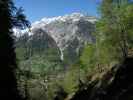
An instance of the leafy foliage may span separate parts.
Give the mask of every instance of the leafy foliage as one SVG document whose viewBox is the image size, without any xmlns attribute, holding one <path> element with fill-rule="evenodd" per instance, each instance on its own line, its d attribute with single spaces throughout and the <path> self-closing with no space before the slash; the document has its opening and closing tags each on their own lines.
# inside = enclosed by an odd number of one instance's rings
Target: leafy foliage
<svg viewBox="0 0 133 100">
<path fill-rule="evenodd" d="M 80 67 L 84 69 L 84 67 L 86 67 L 85 70 L 91 70 L 91 69 L 92 68 L 95 67 L 96 61 L 96 48 L 95 44 L 87 44 L 89 45 L 85 46 L 83 51 L 80 57 L 80 60 L 81 64 L 80 62 L 81 66 L 83 63 L 83 65 L 84 66 Z M 90 68 L 90 69 L 89 69 L 86 68 Z"/>
<path fill-rule="evenodd" d="M 132 11 L 133 5 L 131 4 L 126 0 L 121 0 L 121 2 L 117 2 L 117 0 L 103 0 L 100 8 L 101 12 L 101 17 L 99 21 L 97 22 L 96 26 L 97 26 L 96 30 L 97 32 L 95 34 L 97 42 L 96 44 L 97 54 L 98 59 L 99 63 L 104 63 L 102 64 L 109 63 L 107 64 L 112 63 L 109 61 L 121 61 L 121 60 L 126 58 L 128 55 L 129 48 L 132 48 L 132 42 L 129 40 L 132 40 L 132 36 L 131 34 L 133 33 L 131 28 L 133 24 L 132 21 L 133 18 L 131 13 Z"/>
</svg>

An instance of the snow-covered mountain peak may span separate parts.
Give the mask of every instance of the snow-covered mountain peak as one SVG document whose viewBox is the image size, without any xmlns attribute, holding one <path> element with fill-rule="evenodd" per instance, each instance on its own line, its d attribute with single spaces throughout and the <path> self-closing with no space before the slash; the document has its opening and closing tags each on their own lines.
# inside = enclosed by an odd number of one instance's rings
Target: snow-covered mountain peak
<svg viewBox="0 0 133 100">
<path fill-rule="evenodd" d="M 56 21 L 60 21 L 64 22 L 69 21 L 73 22 L 78 21 L 82 18 L 87 20 L 93 23 L 94 22 L 96 21 L 96 18 L 89 16 L 83 15 L 85 14 L 77 13 L 73 13 L 71 14 L 67 14 L 63 16 L 51 17 L 45 17 L 40 20 L 41 21 L 37 21 L 33 23 L 32 24 L 32 29 L 36 27 L 37 28 L 44 27 L 46 25 Z"/>
</svg>

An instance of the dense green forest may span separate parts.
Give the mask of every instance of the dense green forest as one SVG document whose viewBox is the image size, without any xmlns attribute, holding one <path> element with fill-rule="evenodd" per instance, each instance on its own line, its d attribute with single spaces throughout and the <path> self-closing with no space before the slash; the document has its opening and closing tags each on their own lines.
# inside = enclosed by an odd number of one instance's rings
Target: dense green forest
<svg viewBox="0 0 133 100">
<path fill-rule="evenodd" d="M 92 32 L 95 42 L 90 42 L 85 44 L 77 58 L 72 56 L 70 56 L 76 59 L 72 60 L 68 57 L 69 53 L 66 51 L 64 51 L 64 60 L 60 59 L 60 53 L 56 45 L 53 44 L 53 39 L 41 33 L 44 31 L 40 29 L 34 34 L 32 36 L 27 33 L 25 33 L 18 37 L 13 35 L 11 29 L 15 27 L 23 29 L 28 27 L 30 33 L 30 25 L 25 16 L 22 8 L 18 9 L 15 7 L 11 0 L 2 0 L 0 3 L 0 19 L 2 19 L 2 23 L 0 31 L 3 34 L 0 34 L 0 56 L 2 61 L 0 66 L 2 67 L 1 73 L 3 83 L 0 87 L 1 90 L 0 96 L 5 98 L 10 97 L 14 100 L 23 100 L 22 97 L 26 100 L 133 100 L 133 81 L 132 77 L 133 65 L 133 6 L 133 0 L 103 0 L 100 2 L 98 10 L 99 10 L 100 16 L 97 20 L 94 25 L 96 29 Z M 6 64 L 3 62 L 9 62 Z M 7 92 L 9 88 L 10 92 Z M 6 91 L 3 93 L 2 95 L 2 91 Z M 3 78 L 8 78 L 4 80 Z M 4 89 L 1 87 L 4 86 Z M 9 81 L 6 80 L 9 79 Z"/>
</svg>

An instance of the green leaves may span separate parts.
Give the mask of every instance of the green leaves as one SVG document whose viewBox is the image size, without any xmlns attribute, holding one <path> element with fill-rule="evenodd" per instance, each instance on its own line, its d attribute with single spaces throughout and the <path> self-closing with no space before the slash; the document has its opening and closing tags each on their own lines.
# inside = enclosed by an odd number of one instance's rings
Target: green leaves
<svg viewBox="0 0 133 100">
<path fill-rule="evenodd" d="M 128 56 L 128 46 L 130 43 L 129 39 L 132 40 L 131 37 L 132 31 L 133 19 L 132 14 L 133 8 L 132 4 L 128 3 L 128 1 L 126 0 L 122 0 L 122 2 L 116 2 L 112 0 L 104 0 L 102 1 L 101 10 L 100 8 L 102 17 L 101 18 L 97 23 L 97 33 L 96 31 L 97 43 L 100 48 L 102 46 L 103 49 L 101 50 L 98 48 L 99 49 L 99 53 L 105 50 L 104 49 L 107 49 L 104 51 L 108 51 L 108 57 L 112 56 L 114 58 L 126 58 L 124 57 Z M 112 55 L 111 56 L 109 52 L 111 52 Z"/>
<path fill-rule="evenodd" d="M 81 69 L 86 69 L 87 71 L 88 68 L 95 67 L 96 59 L 96 49 L 95 44 L 90 44 L 88 45 L 84 48 L 83 53 L 82 52 L 80 59 L 81 63 L 81 65 L 82 63 L 84 68 Z"/>
</svg>

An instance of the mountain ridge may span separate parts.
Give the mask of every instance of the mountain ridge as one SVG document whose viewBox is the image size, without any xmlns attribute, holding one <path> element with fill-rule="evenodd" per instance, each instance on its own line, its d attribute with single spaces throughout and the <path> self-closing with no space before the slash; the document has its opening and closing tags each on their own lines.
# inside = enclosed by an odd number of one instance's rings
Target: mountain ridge
<svg viewBox="0 0 133 100">
<path fill-rule="evenodd" d="M 98 20 L 95 17 L 84 15 L 80 13 L 72 13 L 72 14 L 61 16 L 49 18 L 43 18 L 42 20 L 38 21 L 35 22 L 31 24 L 30 32 L 28 32 L 28 30 L 23 31 L 22 33 L 28 33 L 31 37 L 36 35 L 37 32 L 41 30 L 43 31 L 40 31 L 44 34 L 48 34 L 44 36 L 49 36 L 55 41 L 55 45 L 57 45 L 58 49 L 59 51 L 60 49 L 60 59 L 63 61 L 65 58 L 65 56 L 72 55 L 72 58 L 71 56 L 66 59 L 75 59 L 79 54 L 79 53 L 84 46 L 85 44 L 94 42 L 95 40 L 92 34 L 95 30 L 95 22 Z M 48 38 L 50 37 L 46 37 Z M 49 40 L 51 39 L 47 39 Z"/>
</svg>

